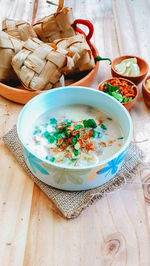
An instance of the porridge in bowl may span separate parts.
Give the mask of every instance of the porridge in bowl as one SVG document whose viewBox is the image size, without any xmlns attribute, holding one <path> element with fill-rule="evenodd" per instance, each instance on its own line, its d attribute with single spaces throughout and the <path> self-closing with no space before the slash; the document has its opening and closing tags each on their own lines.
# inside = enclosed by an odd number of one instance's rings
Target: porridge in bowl
<svg viewBox="0 0 150 266">
<path fill-rule="evenodd" d="M 124 142 L 124 138 L 122 130 L 118 122 L 108 114 L 96 108 L 82 104 L 71 104 L 52 109 L 39 117 L 32 129 L 27 145 L 29 145 L 31 150 L 41 158 L 59 164 L 85 167 L 90 165 L 97 164 L 115 154 L 122 146 Z"/>
</svg>

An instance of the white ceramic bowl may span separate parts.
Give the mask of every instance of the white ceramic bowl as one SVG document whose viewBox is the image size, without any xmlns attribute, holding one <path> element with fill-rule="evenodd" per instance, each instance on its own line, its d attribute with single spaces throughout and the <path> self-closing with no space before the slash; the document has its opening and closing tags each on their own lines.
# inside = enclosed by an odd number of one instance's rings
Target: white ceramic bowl
<svg viewBox="0 0 150 266">
<path fill-rule="evenodd" d="M 100 91 L 84 87 L 63 87 L 44 92 L 30 100 L 24 107 L 21 112 L 18 119 L 17 128 L 18 135 L 22 145 L 26 163 L 31 171 L 37 178 L 51 186 L 59 189 L 76 191 L 79 190 L 85 190 L 97 187 L 107 182 L 114 177 L 120 168 L 124 159 L 132 137 L 132 122 L 128 111 L 114 98 Z M 125 138 L 125 142 L 119 151 L 109 158 L 95 165 L 84 167 L 62 166 L 40 158 L 35 154 L 33 152 L 27 144 L 28 135 L 34 123 L 38 117 L 49 110 L 67 104 L 86 104 L 100 109 L 109 114 L 117 120 L 123 131 Z"/>
</svg>

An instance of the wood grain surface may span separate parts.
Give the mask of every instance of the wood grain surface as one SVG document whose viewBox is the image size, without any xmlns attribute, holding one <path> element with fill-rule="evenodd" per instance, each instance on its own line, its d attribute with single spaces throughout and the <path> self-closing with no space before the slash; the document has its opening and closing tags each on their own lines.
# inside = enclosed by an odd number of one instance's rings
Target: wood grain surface
<svg viewBox="0 0 150 266">
<path fill-rule="evenodd" d="M 76 219 L 67 221 L 56 213 L 55 207 L 30 179 L 25 173 L 4 145 L 1 137 L 16 123 L 18 115 L 22 107 L 21 105 L 10 102 L 0 96 L 0 167 L 1 171 L 0 178 L 1 183 L 0 188 L 0 266 L 110 266 L 150 266 L 150 233 L 149 229 L 150 213 L 150 191 L 149 187 L 150 181 L 150 110 L 144 105 L 141 93 L 141 85 L 139 85 L 140 93 L 138 100 L 131 111 L 131 115 L 134 126 L 134 140 L 143 151 L 143 162 L 145 165 L 145 169 L 137 172 L 136 180 L 137 184 L 128 184 L 120 190 L 106 196 L 87 209 Z M 66 0 L 64 5 L 73 7 L 75 18 L 82 18 L 89 19 L 94 24 L 95 30 L 93 41 L 98 49 L 101 56 L 106 56 L 112 59 L 120 55 L 131 54 L 143 57 L 149 64 L 150 60 L 150 36 L 149 32 L 150 18 L 149 14 L 150 10 L 150 0 L 92 0 L 80 0 L 72 1 Z M 29 0 L 25 1 L 21 0 L 0 0 L 0 21 L 6 17 L 18 19 L 23 19 L 31 22 L 51 13 L 55 11 L 56 7 L 50 5 L 44 0 Z M 101 62 L 96 79 L 92 86 L 95 88 L 98 84 L 102 80 L 110 77 L 110 65 L 106 62 Z M 146 185 L 138 184 L 142 178 Z"/>
</svg>

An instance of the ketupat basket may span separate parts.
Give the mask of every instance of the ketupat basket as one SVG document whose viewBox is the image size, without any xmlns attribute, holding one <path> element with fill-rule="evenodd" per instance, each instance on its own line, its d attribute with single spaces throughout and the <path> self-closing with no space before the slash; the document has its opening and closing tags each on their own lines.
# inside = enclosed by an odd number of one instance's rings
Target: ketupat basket
<svg viewBox="0 0 150 266">
<path fill-rule="evenodd" d="M 49 46 L 38 39 L 34 38 L 35 39 L 28 39 L 25 43 L 23 47 L 20 52 L 15 55 L 12 60 L 12 65 L 16 73 L 22 82 L 22 83 L 27 89 L 34 90 L 43 90 L 43 89 L 47 90 L 52 88 L 54 84 L 58 81 L 61 75 L 60 68 L 64 66 L 66 59 L 66 57 L 62 54 L 56 51 L 50 46 Z"/>
<path fill-rule="evenodd" d="M 37 35 L 42 41 L 47 42 L 52 42 L 57 39 L 63 38 L 67 38 L 75 35 L 76 34 L 74 29 L 72 25 L 74 21 L 73 16 L 72 9 L 70 8 L 63 8 L 60 12 L 60 9 L 58 8 L 56 13 L 53 14 L 49 16 L 47 16 L 37 21 L 33 26 L 34 29 Z M 51 28 L 51 32 L 50 30 Z"/>
<path fill-rule="evenodd" d="M 5 19 L 2 23 L 2 30 L 12 36 L 19 40 L 26 41 L 29 37 L 33 38 L 34 37 L 38 37 L 33 29 L 32 25 L 24 21 L 17 21 L 13 19 Z"/>
<path fill-rule="evenodd" d="M 33 91 L 25 90 L 23 86 L 18 86 L 15 88 L 11 86 L 6 85 L 2 83 L 0 85 L 0 94 L 10 100 L 20 103 L 25 103 L 32 98 L 43 91 L 39 90 L 41 91 Z M 77 74 L 73 77 L 69 78 L 66 83 L 68 83 L 65 85 L 70 85 L 70 84 L 78 86 L 90 86 L 94 79 L 98 70 L 98 62 L 97 62 L 94 68 L 88 73 Z M 22 80 L 24 86 L 25 86 L 29 89 L 50 89 L 55 81 L 52 82 L 47 86 L 43 85 L 43 88 L 39 86 L 38 85 L 40 84 L 37 75 L 35 75 L 34 81 L 31 88 L 29 87 L 27 83 L 26 78 Z M 91 37 L 93 33 L 93 28 L 91 23 L 87 21 L 86 23 L 89 29 L 89 33 L 86 37 L 86 39 L 92 49 L 92 52 L 94 56 L 94 58 L 97 53 L 95 49 L 90 43 L 89 40 Z M 80 20 L 76 20 L 71 26 L 75 33 L 72 34 L 77 37 L 76 32 L 79 32 L 85 35 L 77 26 L 78 23 L 82 24 L 82 21 L 85 25 L 85 21 Z M 59 0 L 59 6 L 56 13 L 58 12 L 60 15 L 60 10 L 62 9 L 63 5 L 63 1 Z M 22 78 L 26 72 L 26 69 L 27 65 L 25 65 L 22 72 L 21 74 Z M 30 72 L 29 76 L 33 76 L 33 71 L 28 71 Z M 68 74 L 69 73 L 68 69 L 66 69 L 66 73 Z M 86 61 L 86 55 L 83 59 Z M 57 75 L 57 76 L 58 80 L 60 75 Z M 26 61 L 30 61 L 30 63 L 33 63 L 29 60 Z M 15 72 L 19 71 L 19 69 L 15 69 L 18 70 Z M 24 63 L 27 64 L 25 63 L 29 64 L 29 62 Z M 57 69 L 58 70 L 57 74 L 58 74 L 59 70 Z M 95 64 L 93 61 L 93 65 Z M 36 82 L 37 85 L 35 85 Z M 72 42 L 71 45 L 72 47 Z M 57 79 L 54 80 L 56 81 Z M 76 81 L 75 83 L 73 82 Z"/>
<path fill-rule="evenodd" d="M 47 90 L 53 88 L 63 74 L 67 75 L 67 74 L 89 70 L 91 70 L 95 65 L 95 61 L 89 46 L 86 41 L 84 36 L 82 34 L 78 34 L 74 36 L 66 39 L 61 39 L 49 45 L 46 44 L 36 38 L 32 39 L 28 39 L 24 44 L 20 52 L 15 55 L 12 60 L 12 65 L 17 75 L 21 81 L 25 88 L 32 90 Z"/>
<path fill-rule="evenodd" d="M 22 41 L 18 40 L 15 38 L 2 31 L 0 31 L 0 59 L 1 57 L 0 64 L 0 80 L 6 82 L 4 81 L 12 80 L 16 80 L 17 78 L 17 77 L 11 66 L 11 62 L 14 55 L 19 52 L 22 47 L 23 43 Z"/>
</svg>

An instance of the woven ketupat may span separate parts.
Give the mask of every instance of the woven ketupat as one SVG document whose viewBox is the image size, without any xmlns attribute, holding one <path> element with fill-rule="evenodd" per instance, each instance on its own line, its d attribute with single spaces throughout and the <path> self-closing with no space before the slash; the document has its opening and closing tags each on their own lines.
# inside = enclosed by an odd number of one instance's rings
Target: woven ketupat
<svg viewBox="0 0 150 266">
<path fill-rule="evenodd" d="M 86 41 L 85 37 L 81 34 L 78 34 L 72 37 L 58 40 L 48 45 L 36 38 L 32 39 L 28 39 L 23 46 L 22 50 L 12 58 L 12 65 L 16 73 L 21 81 L 27 89 L 36 90 L 44 90 L 51 89 L 59 80 L 62 74 L 68 75 L 67 74 L 79 72 L 92 69 L 95 65 L 95 61 L 89 46 Z"/>
<path fill-rule="evenodd" d="M 16 80 L 17 78 L 17 77 L 11 65 L 12 57 L 21 50 L 22 46 L 23 46 L 23 42 L 18 40 L 15 38 L 2 31 L 0 31 L 0 80 L 3 81 Z"/>
<path fill-rule="evenodd" d="M 67 65 L 62 69 L 62 73 L 67 74 L 75 72 L 79 72 L 92 69 L 95 65 L 95 61 L 90 48 L 83 34 L 78 34 L 72 37 L 56 40 L 54 42 L 56 46 L 57 51 L 63 54 L 68 56 Z"/>
<path fill-rule="evenodd" d="M 34 37 L 38 37 L 33 29 L 32 25 L 24 21 L 17 21 L 13 19 L 5 19 L 2 23 L 2 30 L 6 32 L 10 35 L 20 40 L 25 41 L 29 38 Z"/>
<path fill-rule="evenodd" d="M 54 40 L 62 38 L 67 38 L 75 35 L 75 31 L 72 25 L 74 21 L 72 10 L 71 8 L 63 8 L 62 10 L 53 14 L 49 16 L 47 16 L 37 21 L 33 26 L 34 29 L 36 33 L 41 40 L 45 42 L 51 42 Z"/>
<path fill-rule="evenodd" d="M 33 90 L 41 90 L 45 89 L 46 90 L 52 88 L 55 83 L 60 79 L 61 75 L 60 69 L 66 64 L 66 56 L 54 50 L 54 48 L 44 43 L 35 37 L 34 39 L 29 39 L 25 42 L 23 47 L 21 51 L 13 57 L 12 61 L 12 65 L 16 73 L 23 84 L 24 84 L 26 88 Z"/>
</svg>

